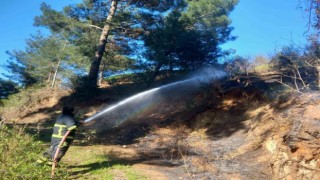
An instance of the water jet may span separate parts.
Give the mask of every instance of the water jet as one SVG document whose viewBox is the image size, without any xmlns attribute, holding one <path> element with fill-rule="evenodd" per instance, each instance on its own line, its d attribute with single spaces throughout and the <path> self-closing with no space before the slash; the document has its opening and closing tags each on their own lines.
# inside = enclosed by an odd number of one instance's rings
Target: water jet
<svg viewBox="0 0 320 180">
<path fill-rule="evenodd" d="M 209 70 L 207 69 L 195 74 L 184 80 L 172 83 L 148 90 L 137 94 L 127 98 L 117 103 L 106 108 L 94 115 L 84 120 L 85 124 L 95 120 L 99 119 L 99 129 L 103 126 L 107 129 L 115 127 L 132 118 L 151 108 L 155 109 L 160 112 L 165 108 L 159 106 L 160 103 L 164 104 L 164 102 L 168 104 L 168 106 L 173 104 L 180 99 L 185 97 L 188 98 L 190 97 L 192 93 L 199 89 L 202 84 L 206 84 L 208 83 L 226 76 L 226 72 L 219 70 Z"/>
</svg>

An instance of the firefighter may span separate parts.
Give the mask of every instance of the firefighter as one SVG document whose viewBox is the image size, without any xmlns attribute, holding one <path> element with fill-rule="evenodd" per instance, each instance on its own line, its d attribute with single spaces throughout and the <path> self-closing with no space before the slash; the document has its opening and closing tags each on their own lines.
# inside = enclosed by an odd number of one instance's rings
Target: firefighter
<svg viewBox="0 0 320 180">
<path fill-rule="evenodd" d="M 54 159 L 55 154 L 58 148 L 60 142 L 68 130 L 69 131 L 70 131 L 69 135 L 67 136 L 65 141 L 60 148 L 59 154 L 55 160 L 57 161 L 58 163 L 65 154 L 69 148 L 74 139 L 75 133 L 80 123 L 74 119 L 74 107 L 70 106 L 67 106 L 63 107 L 62 113 L 57 119 L 54 125 L 53 129 L 53 133 L 51 139 L 51 144 L 47 151 L 43 152 L 43 157 L 37 160 L 37 163 L 42 164 L 52 165 L 52 163 Z"/>
</svg>

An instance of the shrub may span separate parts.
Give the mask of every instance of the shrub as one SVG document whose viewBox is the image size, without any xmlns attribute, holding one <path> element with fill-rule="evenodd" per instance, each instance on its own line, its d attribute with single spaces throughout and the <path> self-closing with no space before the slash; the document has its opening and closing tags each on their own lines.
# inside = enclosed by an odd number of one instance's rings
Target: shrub
<svg viewBox="0 0 320 180">
<path fill-rule="evenodd" d="M 43 150 L 41 147 L 44 145 L 37 141 L 30 135 L 26 134 L 22 128 L 9 128 L 3 125 L 0 125 L 0 175 L 1 179 L 46 179 L 50 178 L 51 172 L 51 166 L 40 166 L 36 164 L 36 161 Z M 66 177 L 67 173 L 61 173 L 62 171 L 57 173 L 57 177 L 61 178 Z"/>
</svg>

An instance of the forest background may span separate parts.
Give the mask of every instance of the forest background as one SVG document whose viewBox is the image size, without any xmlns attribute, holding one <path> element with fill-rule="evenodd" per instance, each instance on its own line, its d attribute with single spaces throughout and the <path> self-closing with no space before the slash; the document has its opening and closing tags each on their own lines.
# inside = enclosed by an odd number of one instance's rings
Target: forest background
<svg viewBox="0 0 320 180">
<path fill-rule="evenodd" d="M 104 77 L 109 77 L 120 74 L 141 72 L 145 73 L 145 77 L 139 78 L 150 86 L 160 70 L 186 70 L 195 69 L 209 64 L 214 66 L 218 62 L 228 62 L 238 59 L 245 60 L 249 62 L 260 61 L 270 62 L 271 58 L 287 47 L 275 47 L 274 53 L 269 52 L 269 57 L 261 55 L 255 57 L 241 56 L 237 55 L 232 48 L 228 49 L 237 37 L 231 34 L 233 28 L 229 16 L 238 2 L 234 1 L 212 1 L 209 6 L 207 1 L 194 2 L 190 1 L 176 1 L 168 3 L 164 1 L 151 1 L 147 3 L 141 1 L 118 2 L 115 16 L 109 30 L 110 35 L 104 51 L 100 50 L 101 57 L 95 57 L 99 46 L 103 45 L 103 40 L 97 43 L 101 35 L 101 31 L 104 25 L 108 25 L 107 20 L 112 1 L 84 1 L 83 3 L 67 6 L 61 11 L 54 10 L 48 4 L 42 3 L 41 8 L 42 14 L 34 18 L 34 26 L 45 28 L 45 33 L 39 32 L 32 35 L 26 42 L 26 50 L 16 49 L 7 51 L 9 58 L 5 66 L 6 71 L 5 78 L 1 80 L 2 84 L 10 84 L 7 91 L 3 90 L 3 97 L 15 92 L 22 87 L 26 87 L 36 84 L 45 84 L 52 87 L 56 85 L 57 78 L 61 85 L 74 90 L 85 81 L 87 75 L 90 79 L 84 84 L 92 86 L 99 85 Z M 314 29 L 310 28 L 316 26 L 316 14 L 309 5 L 310 1 L 298 2 L 294 5 L 308 21 L 301 26 L 306 27 L 304 37 L 309 44 L 314 42 Z M 306 45 L 300 43 L 300 36 L 297 43 L 296 38 L 286 39 L 295 48 L 303 49 Z M 256 38 L 268 39 L 267 32 L 265 37 Z M 260 49 L 258 45 L 253 49 Z M 249 37 L 247 43 L 251 43 Z"/>
</svg>

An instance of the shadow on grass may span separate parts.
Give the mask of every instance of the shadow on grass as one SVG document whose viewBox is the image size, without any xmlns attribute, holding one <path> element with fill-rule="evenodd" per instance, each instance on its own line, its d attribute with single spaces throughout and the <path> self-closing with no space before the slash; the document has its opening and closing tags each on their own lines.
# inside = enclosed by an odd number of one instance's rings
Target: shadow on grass
<svg viewBox="0 0 320 180">
<path fill-rule="evenodd" d="M 101 169 L 104 169 L 109 170 L 114 168 L 116 169 L 120 167 L 131 166 L 135 164 L 146 164 L 160 166 L 169 167 L 173 167 L 178 166 L 178 164 L 174 164 L 170 161 L 159 161 L 159 157 L 153 156 L 151 156 L 147 154 L 141 154 L 137 157 L 120 157 L 122 153 L 123 152 L 117 151 L 108 152 L 108 155 L 103 156 L 105 160 L 99 162 L 95 162 L 86 164 L 70 166 L 67 167 L 73 169 L 72 172 L 72 176 L 75 176 L 84 175 L 88 173 L 92 173 Z M 82 170 L 77 170 L 77 169 L 81 169 Z"/>
</svg>

